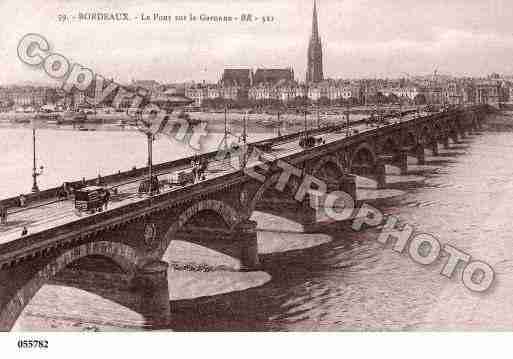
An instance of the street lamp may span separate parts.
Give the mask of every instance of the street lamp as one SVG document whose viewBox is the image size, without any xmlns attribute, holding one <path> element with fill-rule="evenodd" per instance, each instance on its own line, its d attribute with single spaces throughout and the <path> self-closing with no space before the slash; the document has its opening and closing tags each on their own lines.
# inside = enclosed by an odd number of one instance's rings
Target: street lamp
<svg viewBox="0 0 513 359">
<path fill-rule="evenodd" d="M 225 105 L 224 110 L 224 132 L 225 150 L 227 146 L 228 129 L 227 116 L 227 105 Z"/>
<path fill-rule="evenodd" d="M 245 169 L 247 165 L 248 160 L 248 156 L 247 135 L 247 123 L 249 115 L 249 114 L 248 110 L 245 115 L 243 117 L 243 131 L 241 137 L 243 145 L 242 146 L 240 155 L 242 158 L 241 165 L 241 169 Z"/>
<path fill-rule="evenodd" d="M 148 151 L 148 162 L 149 190 L 149 194 L 151 198 L 153 194 L 152 171 L 153 173 L 152 164 L 152 145 L 154 140 L 154 136 L 152 132 L 150 131 L 149 131 L 145 134 L 147 135 Z"/>
<path fill-rule="evenodd" d="M 277 132 L 278 137 L 281 137 L 282 135 L 281 131 L 282 123 L 280 119 L 280 113 L 278 110 L 277 116 L 278 134 Z"/>
<path fill-rule="evenodd" d="M 148 121 L 144 121 L 142 112 L 137 111 L 136 115 L 141 125 L 140 130 L 145 134 L 147 138 L 148 161 L 148 192 L 149 200 L 148 207 L 152 208 L 153 186 L 153 170 L 152 151 L 152 147 L 155 136 L 152 131 L 151 124 L 151 114 L 149 115 L 150 117 Z M 154 242 L 156 235 L 156 225 L 152 222 L 151 213 L 148 213 L 145 217 L 144 221 L 145 225 L 144 234 L 144 240 L 146 244 L 152 246 Z"/>
<path fill-rule="evenodd" d="M 318 99 L 317 106 L 317 128 L 320 128 L 320 107 L 319 109 L 320 105 L 319 101 Z"/>
<path fill-rule="evenodd" d="M 304 121 L 304 135 L 305 143 L 308 136 L 307 131 L 308 133 L 307 118 L 308 107 L 309 89 L 308 82 L 306 83 L 305 98 L 305 102 Z"/>
<path fill-rule="evenodd" d="M 305 142 L 307 137 L 308 137 L 307 133 L 308 129 L 307 124 L 307 109 L 305 109 L 304 114 L 304 135 L 303 135 L 305 139 Z"/>
<path fill-rule="evenodd" d="M 32 130 L 33 146 L 33 161 L 32 176 L 33 180 L 32 191 L 34 193 L 39 192 L 39 188 L 37 184 L 37 177 L 43 174 L 44 167 L 40 165 L 39 171 L 37 170 L 36 161 L 36 144 L 35 135 L 36 131 L 34 126 Z"/>
<path fill-rule="evenodd" d="M 347 103 L 346 108 L 346 137 L 349 137 L 350 133 L 350 107 L 349 103 Z"/>
<path fill-rule="evenodd" d="M 148 177 L 148 192 L 151 199 L 153 194 L 152 171 L 153 173 L 152 148 L 153 142 L 155 137 L 152 131 L 151 124 L 151 114 L 150 114 L 147 122 L 143 117 L 143 113 L 137 110 L 136 115 L 138 119 L 138 123 L 142 125 L 138 129 L 145 134 L 147 138 L 147 148 L 148 156 L 147 154 Z"/>
</svg>

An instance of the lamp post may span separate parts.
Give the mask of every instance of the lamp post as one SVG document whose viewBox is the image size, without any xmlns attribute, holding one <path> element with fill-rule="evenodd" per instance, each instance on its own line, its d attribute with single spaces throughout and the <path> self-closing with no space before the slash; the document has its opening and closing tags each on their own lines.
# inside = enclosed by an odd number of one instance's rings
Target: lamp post
<svg viewBox="0 0 513 359">
<path fill-rule="evenodd" d="M 308 137 L 307 132 L 308 131 L 307 122 L 308 103 L 309 89 L 308 82 L 306 83 L 305 98 L 305 102 L 304 121 L 304 136 L 305 142 Z"/>
<path fill-rule="evenodd" d="M 41 175 L 42 175 L 44 167 L 40 166 L 39 172 L 37 169 L 36 164 L 36 131 L 34 126 L 32 130 L 33 148 L 33 161 L 32 176 L 33 180 L 32 191 L 34 193 L 39 192 L 39 188 L 37 184 L 37 177 Z"/>
<path fill-rule="evenodd" d="M 228 142 L 227 144 L 228 138 L 228 131 L 227 114 L 227 105 L 225 105 L 224 112 L 224 137 L 225 151 L 227 151 L 228 147 Z"/>
<path fill-rule="evenodd" d="M 147 139 L 148 159 L 148 192 L 149 200 L 148 207 L 151 208 L 152 207 L 153 187 L 152 176 L 153 178 L 153 172 L 152 165 L 153 167 L 152 154 L 152 146 L 154 139 L 154 135 L 151 131 L 150 125 L 148 123 L 148 128 L 146 132 Z M 156 232 L 156 227 L 152 220 L 152 216 L 150 211 L 145 217 L 144 221 L 145 225 L 144 234 L 144 239 L 145 243 L 149 246 L 153 246 L 155 242 Z"/>
<path fill-rule="evenodd" d="M 153 194 L 152 177 L 152 171 L 153 173 L 152 164 L 152 146 L 154 138 L 154 135 L 149 131 L 147 132 L 148 152 L 148 166 L 149 186 L 149 192 L 150 198 L 151 198 Z"/>
<path fill-rule="evenodd" d="M 320 128 L 320 107 L 319 109 L 320 105 L 319 101 L 318 99 L 317 106 L 317 128 Z"/>
<path fill-rule="evenodd" d="M 306 140 L 307 136 L 307 132 L 308 130 L 307 123 L 307 110 L 305 107 L 304 116 L 304 137 Z"/>
<path fill-rule="evenodd" d="M 241 149 L 242 163 L 242 169 L 246 168 L 248 160 L 247 136 L 247 122 L 249 114 L 247 111 L 246 113 L 243 117 L 243 124 L 242 141 L 243 145 Z"/>
<path fill-rule="evenodd" d="M 277 117 L 278 133 L 277 132 L 278 137 L 281 137 L 282 135 L 281 130 L 282 124 L 280 120 L 280 113 L 278 110 Z"/>
<path fill-rule="evenodd" d="M 346 137 L 349 137 L 350 133 L 350 107 L 349 103 L 347 103 L 346 110 Z"/>
<path fill-rule="evenodd" d="M 152 180 L 153 170 L 152 165 L 153 167 L 152 152 L 153 152 L 152 148 L 154 139 L 154 134 L 152 133 L 151 120 L 149 117 L 147 122 L 143 117 L 143 113 L 137 110 L 136 115 L 137 121 L 140 125 L 139 130 L 145 134 L 147 138 L 147 155 L 148 177 L 148 193 L 151 199 L 153 193 L 153 189 Z"/>
</svg>

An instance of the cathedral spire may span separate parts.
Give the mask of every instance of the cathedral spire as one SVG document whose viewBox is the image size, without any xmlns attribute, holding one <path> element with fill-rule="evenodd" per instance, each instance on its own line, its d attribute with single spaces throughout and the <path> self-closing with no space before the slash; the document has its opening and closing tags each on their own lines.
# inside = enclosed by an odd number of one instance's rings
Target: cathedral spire
<svg viewBox="0 0 513 359">
<path fill-rule="evenodd" d="M 313 16 L 312 21 L 312 38 L 319 38 L 318 27 L 317 13 L 316 0 L 314 0 Z"/>
<path fill-rule="evenodd" d="M 313 8 L 312 25 L 312 31 L 310 40 L 308 48 L 307 67 L 306 82 L 319 82 L 323 81 L 323 71 L 322 48 L 321 39 L 319 33 L 318 26 L 317 11 L 316 0 L 314 0 Z"/>
</svg>

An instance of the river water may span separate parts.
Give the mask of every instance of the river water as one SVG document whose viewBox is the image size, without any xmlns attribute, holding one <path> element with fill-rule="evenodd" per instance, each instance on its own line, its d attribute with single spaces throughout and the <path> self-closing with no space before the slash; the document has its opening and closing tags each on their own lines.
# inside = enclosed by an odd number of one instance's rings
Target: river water
<svg viewBox="0 0 513 359">
<path fill-rule="evenodd" d="M 44 165 L 43 175 L 37 177 L 40 190 L 60 185 L 64 182 L 96 177 L 99 173 L 103 175 L 128 170 L 134 166 L 138 167 L 145 166 L 147 162 L 147 147 L 146 136 L 130 127 L 122 128 L 113 124 L 108 125 L 88 125 L 87 128 L 96 131 L 79 131 L 68 125 L 57 126 L 47 125 L 36 129 L 37 167 Z M 0 122 L 0 173 L 2 179 L 0 183 L 0 199 L 31 191 L 32 183 L 33 152 L 32 137 L 32 127 L 28 125 L 14 126 L 8 122 Z M 159 163 L 182 158 L 196 153 L 213 151 L 223 144 L 224 132 L 224 120 L 222 114 L 194 114 L 193 118 L 206 119 L 207 115 L 211 117 L 199 142 L 201 148 L 192 147 L 186 142 L 179 141 L 178 131 L 170 136 L 159 135 L 153 146 L 153 162 Z M 256 141 L 277 136 L 277 129 L 258 125 L 258 121 L 271 120 L 270 116 L 253 115 L 248 126 L 248 142 Z M 229 114 L 227 126 L 230 136 L 230 142 L 239 137 L 242 132 L 242 122 L 243 114 Z M 303 128 L 303 118 L 295 115 L 281 116 L 284 123 L 281 134 L 296 132 Z M 307 121 L 309 128 L 313 128 L 317 123 L 317 116 L 310 114 Z M 363 115 L 351 115 L 351 121 L 362 119 Z M 335 116 L 327 116 L 326 121 L 333 121 Z"/>
<path fill-rule="evenodd" d="M 96 131 L 83 131 L 73 130 L 71 126 L 63 126 L 59 128 L 41 128 L 36 130 L 37 167 L 44 165 L 43 175 L 38 177 L 38 182 L 40 189 L 48 188 L 61 185 L 64 181 L 75 181 L 83 178 L 95 178 L 99 173 L 103 175 L 128 170 L 134 166 L 139 167 L 145 166 L 147 162 L 147 144 L 145 135 L 135 130 L 128 130 L 122 131 L 118 129 L 98 127 Z M 33 156 L 32 137 L 32 129 L 28 126 L 13 128 L 0 128 L 0 171 L 2 178 L 2 182 L 0 186 L 0 197 L 3 198 L 30 191 L 32 184 L 32 160 Z M 214 150 L 222 143 L 223 135 L 217 127 L 213 132 L 209 132 L 201 141 L 202 149 L 193 148 L 179 141 L 173 137 L 161 137 L 153 144 L 153 163 L 159 163 L 193 155 L 196 151 L 205 152 Z M 274 134 L 267 132 L 252 135 L 252 140 L 257 140 L 269 137 Z"/>
<path fill-rule="evenodd" d="M 279 249 L 262 254 L 262 271 L 251 273 L 191 273 L 172 271 L 170 275 L 171 297 L 188 300 L 189 308 L 173 313 L 172 330 L 335 330 L 513 330 L 513 236 L 513 132 L 483 132 L 446 151 L 439 158 L 428 157 L 428 165 L 411 168 L 425 180 L 402 190 L 402 195 L 380 202 L 380 210 L 394 214 L 420 232 L 426 232 L 492 266 L 497 276 L 494 287 L 484 294 L 474 294 L 464 287 L 459 278 L 461 270 L 450 280 L 438 274 L 445 260 L 425 268 L 408 258 L 376 243 L 377 229 L 357 233 L 350 230 L 339 230 L 318 234 L 305 234 L 287 227 L 292 225 L 278 218 L 258 217 L 259 227 L 267 229 L 259 234 L 259 246 L 266 247 L 270 243 L 293 243 L 288 251 L 285 245 L 278 245 Z M 47 285 L 40 290 L 17 322 L 15 329 L 66 329 L 79 330 L 90 327 L 117 327 L 115 317 L 136 318 L 136 313 L 129 313 L 118 305 L 76 289 Z M 119 152 L 141 153 L 130 158 L 118 157 L 105 159 L 104 170 L 113 169 L 113 163 L 120 168 L 130 167 L 134 161 L 144 162 L 144 144 L 126 134 L 115 143 Z M 84 159 L 83 169 L 94 175 L 97 169 L 87 165 L 94 159 L 79 149 L 85 142 L 76 148 L 62 147 L 57 137 L 49 136 L 54 152 Z M 2 178 L 6 172 L 14 181 L 20 177 L 5 170 L 14 159 L 23 157 L 20 147 L 3 147 L 7 154 L 2 160 Z M 104 133 L 85 133 L 87 143 L 103 143 Z M 297 243 L 318 243 L 310 248 L 298 249 Z M 201 295 L 223 293 L 206 300 Z M 177 151 L 161 149 L 163 158 L 169 152 Z M 173 253 L 192 253 L 184 248 Z M 6 137 L 2 129 L 0 136 Z"/>
</svg>

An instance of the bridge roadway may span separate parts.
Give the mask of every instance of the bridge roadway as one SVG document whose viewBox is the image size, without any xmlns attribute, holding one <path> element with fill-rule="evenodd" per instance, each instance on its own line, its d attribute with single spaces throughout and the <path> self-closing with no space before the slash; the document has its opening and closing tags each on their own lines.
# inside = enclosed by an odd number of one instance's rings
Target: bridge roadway
<svg viewBox="0 0 513 359">
<path fill-rule="evenodd" d="M 37 204 L 29 208 L 9 210 L 8 224 L 0 226 L 0 245 L 20 239 L 23 226 L 27 227 L 29 235 L 74 222 L 84 217 L 92 217 L 98 214 L 86 214 L 78 215 L 74 209 L 74 200 L 68 200 L 58 200 Z M 109 186 L 118 188 L 118 194 L 112 196 L 107 211 L 148 199 L 147 196 L 140 196 L 137 192 L 139 183 L 143 176 Z M 273 146 L 271 154 L 277 159 L 285 159 L 290 156 L 304 151 L 299 145 L 298 136 L 294 137 Z M 209 162 L 206 178 L 202 183 L 238 171 L 225 160 L 214 160 Z M 316 136 L 324 139 L 327 144 L 346 138 L 346 129 L 335 132 L 322 133 Z M 181 171 L 191 169 L 190 165 L 175 167 L 170 170 L 157 172 L 159 179 L 169 179 L 169 175 L 174 175 Z M 357 130 L 360 134 L 376 129 L 361 122 L 352 126 L 350 130 Z M 392 119 L 392 123 L 411 121 L 419 116 L 415 114 L 412 114 Z M 199 182 L 182 187 L 177 186 L 164 188 L 161 193 L 177 192 L 186 187 L 194 186 Z M 258 159 L 254 159 L 246 165 L 250 167 L 262 163 Z M 428 115 L 422 112 L 421 116 Z"/>
</svg>

